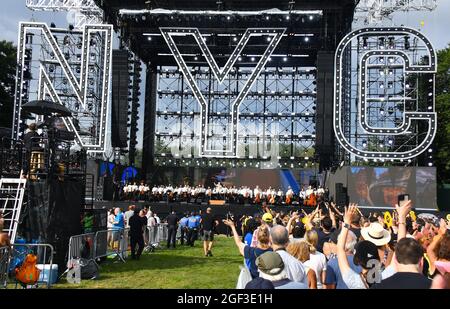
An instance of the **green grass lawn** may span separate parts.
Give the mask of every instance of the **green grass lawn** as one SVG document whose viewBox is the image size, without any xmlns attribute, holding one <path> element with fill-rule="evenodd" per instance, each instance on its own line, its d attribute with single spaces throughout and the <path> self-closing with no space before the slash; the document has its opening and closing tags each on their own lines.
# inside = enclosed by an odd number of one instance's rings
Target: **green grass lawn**
<svg viewBox="0 0 450 309">
<path fill-rule="evenodd" d="M 126 263 L 107 261 L 100 264 L 100 278 L 96 280 L 82 280 L 81 284 L 70 284 L 63 280 L 53 286 L 53 288 L 153 288 L 214 288 L 218 289 L 235 288 L 239 272 L 239 265 L 243 265 L 243 259 L 239 254 L 232 238 L 228 238 L 224 236 L 216 236 L 213 251 L 213 257 L 204 257 L 202 241 L 196 241 L 195 247 L 179 246 L 175 249 L 168 250 L 164 248 L 158 249 L 152 253 L 143 253 L 139 261 L 128 259 Z"/>
</svg>

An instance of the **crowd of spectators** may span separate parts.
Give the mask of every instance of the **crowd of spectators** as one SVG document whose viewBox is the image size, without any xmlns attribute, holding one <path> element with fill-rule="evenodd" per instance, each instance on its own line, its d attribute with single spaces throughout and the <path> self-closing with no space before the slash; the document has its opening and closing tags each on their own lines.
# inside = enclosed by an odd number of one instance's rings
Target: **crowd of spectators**
<svg viewBox="0 0 450 309">
<path fill-rule="evenodd" d="M 236 246 L 243 257 L 245 266 L 241 271 L 238 282 L 241 287 L 252 289 L 369 289 L 405 289 L 450 288 L 450 224 L 443 219 L 417 216 L 412 209 L 412 202 L 408 201 L 400 207 L 396 205 L 392 216 L 384 216 L 379 213 L 374 213 L 364 216 L 356 204 L 351 204 L 340 211 L 333 203 L 324 203 L 325 207 L 318 206 L 309 215 L 304 212 L 278 213 L 266 207 L 263 215 L 246 216 L 242 218 L 242 233 L 238 233 L 236 222 L 228 219 L 222 221 L 231 229 Z"/>
</svg>

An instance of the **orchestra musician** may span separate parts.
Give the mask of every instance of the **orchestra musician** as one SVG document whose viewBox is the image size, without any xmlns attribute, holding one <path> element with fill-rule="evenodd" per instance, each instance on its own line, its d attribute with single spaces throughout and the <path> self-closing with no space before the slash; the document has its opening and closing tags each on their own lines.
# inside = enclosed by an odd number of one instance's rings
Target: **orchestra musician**
<svg viewBox="0 0 450 309">
<path fill-rule="evenodd" d="M 261 192 L 259 188 L 259 186 L 256 186 L 254 190 L 253 189 L 253 194 L 255 198 L 254 197 L 254 202 L 255 204 L 259 204 L 261 201 Z"/>
<path fill-rule="evenodd" d="M 316 206 L 317 202 L 316 200 L 316 196 L 313 189 L 311 185 L 310 185 L 306 191 L 305 193 L 306 197 L 306 198 L 304 201 L 304 205 L 307 206 Z"/>
<path fill-rule="evenodd" d="M 291 187 L 289 186 L 288 185 L 288 189 L 286 193 L 286 197 L 285 201 L 286 205 L 290 205 L 292 202 L 292 200 L 294 193 Z"/>
</svg>

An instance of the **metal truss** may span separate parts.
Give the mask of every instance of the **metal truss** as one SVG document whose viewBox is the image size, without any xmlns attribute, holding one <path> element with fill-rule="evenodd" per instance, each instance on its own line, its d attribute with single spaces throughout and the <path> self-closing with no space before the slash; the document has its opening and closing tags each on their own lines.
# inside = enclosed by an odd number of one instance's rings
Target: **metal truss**
<svg viewBox="0 0 450 309">
<path fill-rule="evenodd" d="M 107 129 L 107 121 L 109 92 L 109 80 L 111 68 L 112 46 L 112 25 L 87 25 L 83 31 L 49 28 L 43 23 L 20 22 L 17 58 L 17 67 L 14 116 L 13 123 L 13 138 L 18 138 L 23 133 L 25 120 L 22 116 L 22 105 L 29 100 L 36 100 L 46 99 L 65 106 L 71 111 L 72 117 L 63 118 L 61 125 L 75 133 L 77 144 L 89 152 L 104 152 Z M 42 120 L 38 116 L 35 120 Z"/>
<path fill-rule="evenodd" d="M 436 70 L 436 53 L 429 40 L 416 30 L 404 27 L 392 28 L 365 28 L 353 31 L 342 40 L 336 51 L 335 88 L 335 108 L 334 128 L 338 141 L 345 150 L 352 155 L 363 159 L 401 161 L 413 159 L 430 147 L 434 137 L 437 126 L 434 99 L 434 77 Z M 420 96 L 419 87 L 426 90 L 426 97 Z"/>
<path fill-rule="evenodd" d="M 392 14 L 399 11 L 432 11 L 437 7 L 436 0 L 359 0 L 355 10 L 355 21 L 362 21 L 365 25 L 373 24 L 377 24 L 386 19 L 390 19 Z"/>
<path fill-rule="evenodd" d="M 200 156 L 199 142 L 201 135 L 200 117 L 201 111 L 197 100 L 182 73 L 175 67 L 158 67 L 158 89 L 156 111 L 155 140 L 155 161 L 156 165 L 201 166 L 246 166 L 271 168 L 286 167 L 303 167 L 314 164 L 316 92 L 316 68 L 265 68 L 253 85 L 239 107 L 237 142 L 240 146 L 237 158 L 217 158 L 209 160 Z M 190 70 L 196 79 L 197 85 L 206 101 L 209 102 L 209 117 L 214 125 L 208 133 L 209 141 L 212 147 L 222 147 L 227 146 L 226 138 L 231 117 L 229 103 L 236 99 L 246 83 L 248 77 L 252 72 L 251 68 L 240 68 L 231 71 L 225 85 L 220 84 L 207 67 L 197 67 Z"/>
<path fill-rule="evenodd" d="M 164 28 L 163 26 L 160 30 L 185 78 L 195 97 L 200 104 L 201 110 L 200 118 L 201 122 L 200 151 L 200 156 L 205 157 L 237 157 L 239 150 L 238 137 L 237 139 L 239 122 L 238 111 L 240 105 L 247 95 L 272 54 L 279 43 L 286 29 L 287 28 L 250 28 L 245 31 L 233 52 L 226 62 L 223 68 L 219 68 L 204 39 L 197 28 Z M 214 91 L 218 93 L 229 91 L 229 85 L 224 84 L 225 79 L 230 73 L 243 52 L 249 41 L 253 37 L 261 37 L 266 36 L 268 39 L 264 41 L 265 47 L 265 51 L 257 62 L 254 56 L 255 66 L 248 76 L 243 87 L 234 99 L 226 103 L 220 102 L 220 98 L 214 102 L 207 101 L 192 74 L 191 70 L 187 65 L 173 37 L 191 37 L 193 36 L 200 49 L 201 53 L 218 83 Z M 211 103 L 216 106 L 223 104 L 227 105 L 227 109 L 222 111 L 229 116 L 221 118 L 223 121 L 217 121 L 216 117 L 211 117 Z M 210 137 L 217 133 L 216 127 L 224 124 L 226 118 L 227 122 L 222 132 L 223 138 L 221 143 L 211 141 Z"/>
<path fill-rule="evenodd" d="M 103 17 L 103 11 L 96 5 L 94 0 L 26 0 L 26 7 L 34 11 L 48 11 L 57 12 L 66 11 L 74 13 L 74 28 L 80 29 L 87 24 L 98 24 L 102 23 Z"/>
</svg>

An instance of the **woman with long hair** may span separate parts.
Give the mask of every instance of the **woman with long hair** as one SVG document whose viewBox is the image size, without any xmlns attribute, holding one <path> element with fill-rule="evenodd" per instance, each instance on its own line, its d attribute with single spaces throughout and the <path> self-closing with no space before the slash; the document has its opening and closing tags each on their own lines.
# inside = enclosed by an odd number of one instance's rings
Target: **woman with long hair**
<svg viewBox="0 0 450 309">
<path fill-rule="evenodd" d="M 223 220 L 223 223 L 231 229 L 235 243 L 238 248 L 240 253 L 246 260 L 246 265 L 249 270 L 253 279 L 259 276 L 258 269 L 256 265 L 256 258 L 265 252 L 272 251 L 272 249 L 270 246 L 270 239 L 269 230 L 267 226 L 260 226 L 257 230 L 257 238 L 258 242 L 256 247 L 252 247 L 248 244 L 244 244 L 239 237 L 234 222 L 231 220 Z"/>
<path fill-rule="evenodd" d="M 326 269 L 327 263 L 325 255 L 317 250 L 318 240 L 318 233 L 314 230 L 309 230 L 305 235 L 305 241 L 309 246 L 310 252 L 310 256 L 309 260 L 305 262 L 305 265 L 310 268 L 313 269 L 316 275 L 317 285 L 318 290 L 323 288 L 322 282 L 325 282 L 326 274 Z"/>
<path fill-rule="evenodd" d="M 310 260 L 310 245 L 304 241 L 294 240 L 296 241 L 291 241 L 286 249 L 286 251 L 301 262 L 305 268 L 305 272 L 307 273 L 308 283 L 309 289 L 317 289 L 317 283 L 316 274 L 314 270 L 310 268 L 306 262 Z"/>
</svg>

